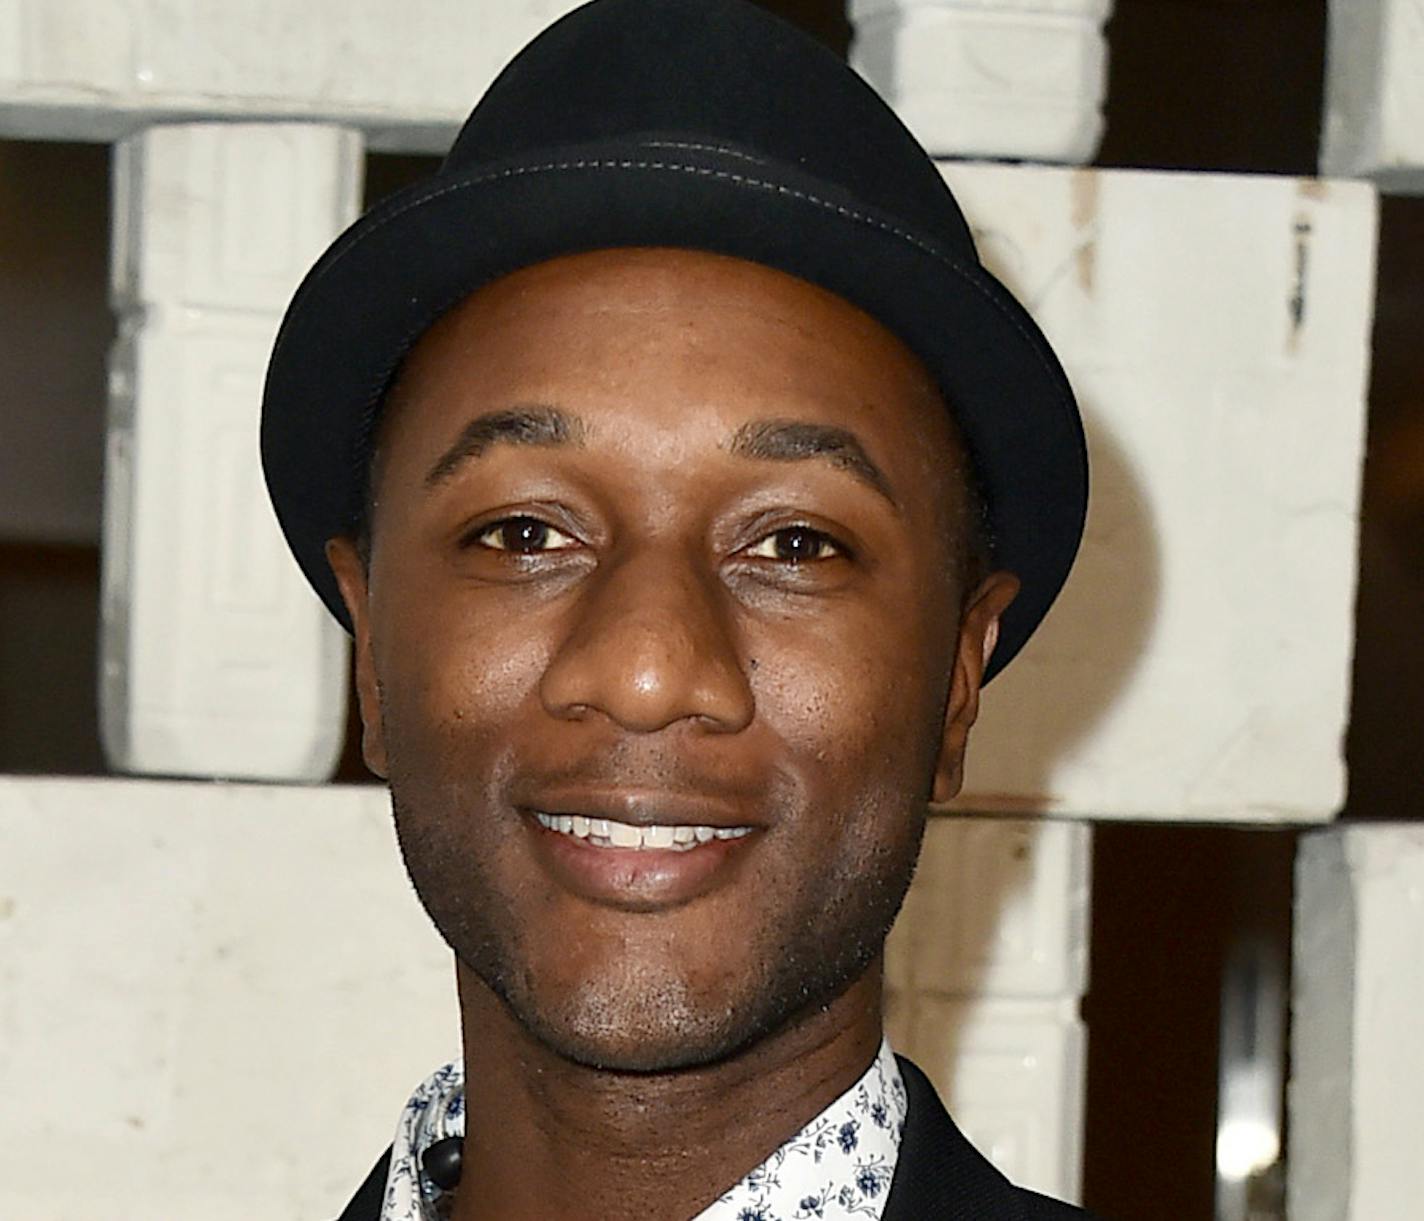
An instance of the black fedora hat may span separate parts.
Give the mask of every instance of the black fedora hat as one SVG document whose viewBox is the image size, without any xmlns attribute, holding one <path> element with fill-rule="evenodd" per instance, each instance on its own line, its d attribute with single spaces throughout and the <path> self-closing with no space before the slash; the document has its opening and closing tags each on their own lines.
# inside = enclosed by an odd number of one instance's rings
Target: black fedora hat
<svg viewBox="0 0 1424 1221">
<path fill-rule="evenodd" d="M 564 254 L 611 247 L 662 246 L 706 250 L 762 263 L 816 283 L 855 304 L 900 337 L 935 375 L 968 443 L 992 524 L 995 564 L 1019 575 L 1023 588 L 1004 618 L 989 678 L 1023 646 L 1065 581 L 1082 534 L 1087 494 L 1086 453 L 1079 413 L 1061 366 L 1028 314 L 980 264 L 965 220 L 931 160 L 880 98 L 840 59 L 794 27 L 743 0 L 595 0 L 553 24 L 510 63 L 472 112 L 437 175 L 382 202 L 343 233 L 308 274 L 288 309 L 271 358 L 264 395 L 261 442 L 264 470 L 279 522 L 303 571 L 338 621 L 351 626 L 323 551 L 326 539 L 350 531 L 360 512 L 370 443 L 385 393 L 404 355 L 437 318 L 475 289 L 507 273 Z"/>
</svg>

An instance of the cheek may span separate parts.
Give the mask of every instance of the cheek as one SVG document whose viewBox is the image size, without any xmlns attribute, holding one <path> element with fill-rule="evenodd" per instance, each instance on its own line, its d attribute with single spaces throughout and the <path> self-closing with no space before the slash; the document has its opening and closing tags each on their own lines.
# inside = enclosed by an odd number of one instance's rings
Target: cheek
<svg viewBox="0 0 1424 1221">
<path fill-rule="evenodd" d="M 534 693 L 549 656 L 548 640 L 526 617 L 472 613 L 468 607 L 443 606 L 430 599 L 420 617 L 388 623 L 375 650 L 378 674 L 382 677 L 383 705 L 389 717 L 412 718 L 427 726 L 474 730 L 484 723 L 505 724 Z"/>
<path fill-rule="evenodd" d="M 754 681 L 759 718 L 796 752 L 814 763 L 812 774 L 821 777 L 823 789 L 851 784 L 859 788 L 896 777 L 904 784 L 906 768 L 919 768 L 930 738 L 936 738 L 945 679 L 933 664 L 921 618 L 903 616 L 865 616 L 839 625 L 835 632 L 810 633 L 803 625 L 764 634 L 752 644 L 751 655 L 759 659 Z"/>
</svg>

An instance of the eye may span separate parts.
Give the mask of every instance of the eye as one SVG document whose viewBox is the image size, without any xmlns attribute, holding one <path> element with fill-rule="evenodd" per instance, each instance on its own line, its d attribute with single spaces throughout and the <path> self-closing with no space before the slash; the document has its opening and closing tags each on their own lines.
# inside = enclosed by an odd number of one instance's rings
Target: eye
<svg viewBox="0 0 1424 1221">
<path fill-rule="evenodd" d="M 763 539 L 748 553 L 755 558 L 768 559 L 794 565 L 803 562 L 831 558 L 827 551 L 847 556 L 848 550 L 826 534 L 806 526 L 792 526 L 774 531 Z"/>
<path fill-rule="evenodd" d="M 479 528 L 468 536 L 467 541 L 496 550 L 528 555 L 566 549 L 577 544 L 576 540 L 540 519 L 528 516 L 516 516 L 499 520 Z M 563 545 L 547 545 L 552 538 L 563 539 Z"/>
</svg>

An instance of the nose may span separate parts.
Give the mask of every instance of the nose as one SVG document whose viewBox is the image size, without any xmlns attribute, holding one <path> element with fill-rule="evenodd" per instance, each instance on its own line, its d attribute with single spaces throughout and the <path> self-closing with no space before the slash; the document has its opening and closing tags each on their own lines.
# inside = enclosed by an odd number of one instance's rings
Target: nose
<svg viewBox="0 0 1424 1221">
<path fill-rule="evenodd" d="M 555 716 L 576 719 L 595 709 L 632 732 L 654 732 L 680 719 L 693 719 L 718 732 L 736 732 L 750 724 L 754 710 L 753 694 L 740 663 L 723 589 L 712 574 L 699 571 L 693 559 L 673 554 L 671 548 L 649 549 L 605 566 L 583 586 L 571 628 L 549 662 L 539 686 L 544 706 Z"/>
</svg>

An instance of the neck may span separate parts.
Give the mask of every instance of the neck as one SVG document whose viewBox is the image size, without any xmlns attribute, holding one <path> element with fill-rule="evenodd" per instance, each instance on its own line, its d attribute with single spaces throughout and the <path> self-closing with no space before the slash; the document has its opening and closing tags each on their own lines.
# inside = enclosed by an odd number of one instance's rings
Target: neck
<svg viewBox="0 0 1424 1221">
<path fill-rule="evenodd" d="M 484 1221 L 489 1218 L 571 1221 L 597 1218 L 684 1219 L 698 1214 L 849 1088 L 873 1061 L 881 1042 L 881 969 L 878 961 L 840 997 L 732 1057 L 713 1065 L 667 1073 L 624 1073 L 595 1069 L 566 1060 L 533 1038 L 496 997 L 462 965 L 458 971 L 465 1063 L 467 1132 L 460 1189 L 456 1193 L 452 1221 Z"/>
</svg>

